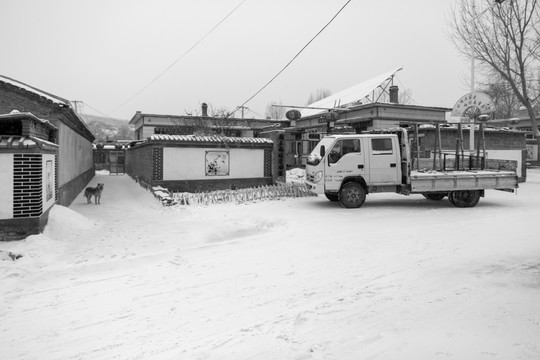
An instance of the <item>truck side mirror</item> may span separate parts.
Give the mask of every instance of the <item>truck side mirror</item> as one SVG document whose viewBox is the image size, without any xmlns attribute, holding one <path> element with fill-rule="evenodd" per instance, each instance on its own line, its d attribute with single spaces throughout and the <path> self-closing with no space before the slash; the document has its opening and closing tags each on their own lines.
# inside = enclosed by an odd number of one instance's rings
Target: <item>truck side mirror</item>
<svg viewBox="0 0 540 360">
<path fill-rule="evenodd" d="M 323 144 L 320 149 L 320 154 L 321 158 L 325 156 L 325 147 Z"/>
</svg>

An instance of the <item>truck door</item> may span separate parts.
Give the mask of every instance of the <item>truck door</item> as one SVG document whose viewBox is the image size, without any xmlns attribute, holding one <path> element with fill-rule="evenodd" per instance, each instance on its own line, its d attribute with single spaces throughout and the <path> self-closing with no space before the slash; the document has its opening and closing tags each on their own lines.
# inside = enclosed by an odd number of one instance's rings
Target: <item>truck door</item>
<svg viewBox="0 0 540 360">
<path fill-rule="evenodd" d="M 369 185 L 380 185 L 399 184 L 400 182 L 400 167 L 399 150 L 397 147 L 397 141 L 391 136 L 372 137 L 369 142 Z"/>
<path fill-rule="evenodd" d="M 340 188 L 342 180 L 348 176 L 364 176 L 365 166 L 365 160 L 364 153 L 361 148 L 360 139 L 339 139 L 330 150 L 326 158 L 325 171 L 325 192 L 337 192 Z"/>
</svg>

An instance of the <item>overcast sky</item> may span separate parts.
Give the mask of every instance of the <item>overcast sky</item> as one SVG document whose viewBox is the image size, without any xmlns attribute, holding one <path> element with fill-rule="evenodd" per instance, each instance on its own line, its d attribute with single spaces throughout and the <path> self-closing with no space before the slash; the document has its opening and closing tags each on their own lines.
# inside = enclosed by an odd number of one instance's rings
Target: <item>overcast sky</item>
<svg viewBox="0 0 540 360">
<path fill-rule="evenodd" d="M 199 109 L 202 102 L 206 102 L 215 109 L 224 108 L 231 110 L 242 104 L 272 78 L 331 18 L 345 4 L 346 0 L 121 0 L 0 0 L 0 31 L 2 42 L 0 61 L 0 74 L 20 81 L 67 99 L 83 101 L 85 112 L 96 114 L 100 113 L 128 120 L 138 111 L 161 114 L 182 114 Z M 416 105 L 452 107 L 459 98 L 468 92 L 469 61 L 458 53 L 448 36 L 447 18 L 451 7 L 457 0 L 352 0 L 328 28 L 270 85 L 246 105 L 255 112 L 245 114 L 250 117 L 264 117 L 266 105 L 273 100 L 290 105 L 305 105 L 310 94 L 319 88 L 328 89 L 334 93 L 400 66 L 395 85 L 411 90 Z M 185 56 L 180 58 L 239 4 L 242 4 L 231 15 Z M 133 97 L 178 59 L 177 63 L 137 96 Z"/>
</svg>

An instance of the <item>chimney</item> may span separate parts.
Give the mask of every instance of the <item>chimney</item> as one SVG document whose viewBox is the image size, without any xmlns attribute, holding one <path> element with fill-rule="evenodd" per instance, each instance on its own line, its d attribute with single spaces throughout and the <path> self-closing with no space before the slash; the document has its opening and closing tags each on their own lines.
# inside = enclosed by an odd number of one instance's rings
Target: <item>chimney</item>
<svg viewBox="0 0 540 360">
<path fill-rule="evenodd" d="M 208 110 L 208 105 L 206 103 L 202 103 L 201 108 L 202 106 L 202 117 L 208 117 L 207 108 Z"/>
<path fill-rule="evenodd" d="M 392 85 L 389 89 L 390 103 L 394 103 L 397 104 L 399 103 L 398 94 L 399 89 L 398 86 Z"/>
</svg>

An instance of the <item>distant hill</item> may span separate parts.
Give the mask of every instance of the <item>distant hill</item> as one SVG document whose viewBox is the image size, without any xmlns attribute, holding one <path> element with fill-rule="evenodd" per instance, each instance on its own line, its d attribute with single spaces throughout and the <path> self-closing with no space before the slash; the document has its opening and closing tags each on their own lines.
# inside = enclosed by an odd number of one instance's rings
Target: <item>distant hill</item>
<svg viewBox="0 0 540 360">
<path fill-rule="evenodd" d="M 134 132 L 129 128 L 128 121 L 114 118 L 84 114 L 79 114 L 81 118 L 85 121 L 89 129 L 96 138 L 96 142 L 102 142 L 110 140 L 129 140 L 134 139 Z"/>
</svg>

